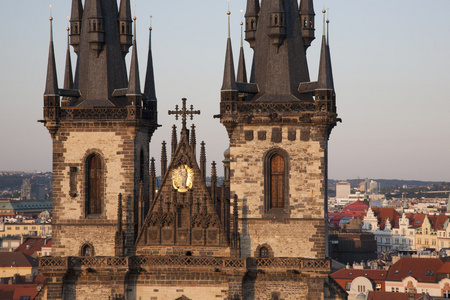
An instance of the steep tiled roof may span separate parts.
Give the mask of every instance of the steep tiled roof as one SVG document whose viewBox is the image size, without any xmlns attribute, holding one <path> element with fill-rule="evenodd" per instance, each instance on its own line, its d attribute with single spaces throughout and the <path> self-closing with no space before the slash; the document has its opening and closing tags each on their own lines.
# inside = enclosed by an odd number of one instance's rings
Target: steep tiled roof
<svg viewBox="0 0 450 300">
<path fill-rule="evenodd" d="M 367 298 L 367 300 L 410 300 L 410 294 L 406 293 L 402 293 L 394 292 L 396 293 L 391 292 L 379 291 L 369 291 Z M 414 300 L 418 300 L 423 299 L 424 294 L 414 294 Z"/>
<path fill-rule="evenodd" d="M 440 268 L 443 264 L 442 260 L 435 258 L 420 258 L 404 257 L 390 267 L 387 278 L 388 281 L 399 281 L 403 280 L 406 276 L 411 276 L 419 281 L 426 282 L 435 282 L 437 273 Z"/>
<path fill-rule="evenodd" d="M 11 285 L 0 285 L 0 299 L 4 299 L 19 300 L 21 299 L 21 297 L 29 296 L 29 299 L 34 299 L 38 292 L 38 288 L 37 290 L 38 285 L 34 284 L 13 284 Z"/>
<path fill-rule="evenodd" d="M 347 210 L 351 211 L 352 210 L 363 211 L 367 211 L 369 208 L 370 207 L 363 202 L 359 200 L 358 200 L 354 202 L 349 204 L 343 208 L 343 211 Z"/>
<path fill-rule="evenodd" d="M 387 270 L 383 270 L 361 269 L 341 269 L 331 274 L 331 276 L 335 279 L 353 279 L 357 277 L 362 276 L 370 279 L 379 281 L 380 280 L 384 281 L 386 278 L 388 272 Z"/>
<path fill-rule="evenodd" d="M 401 216 L 394 208 L 388 207 L 380 207 L 382 208 L 376 207 L 372 207 L 372 211 L 373 210 L 375 215 L 378 219 L 379 224 L 381 229 L 384 229 L 386 220 L 387 218 L 390 221 L 392 228 L 397 227 L 398 227 L 398 217 L 402 217 Z"/>
<path fill-rule="evenodd" d="M 19 267 L 34 267 L 38 266 L 38 260 L 30 256 L 20 252 L 6 252 L 1 254 L 0 257 L 0 267 L 12 267 L 10 266 Z"/>
<path fill-rule="evenodd" d="M 438 273 L 450 274 L 450 262 L 445 262 L 439 269 L 437 272 Z"/>
<path fill-rule="evenodd" d="M 41 251 L 42 247 L 48 242 L 48 239 L 44 238 L 32 238 L 30 237 L 18 247 L 16 248 L 14 252 L 21 252 L 28 255 L 32 256 L 35 252 Z"/>
</svg>

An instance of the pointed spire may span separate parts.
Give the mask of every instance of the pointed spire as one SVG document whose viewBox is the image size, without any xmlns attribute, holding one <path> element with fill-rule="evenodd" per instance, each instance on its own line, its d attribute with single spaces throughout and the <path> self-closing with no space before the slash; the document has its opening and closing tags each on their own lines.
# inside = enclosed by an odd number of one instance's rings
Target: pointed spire
<svg viewBox="0 0 450 300">
<path fill-rule="evenodd" d="M 47 71 L 46 86 L 45 90 L 44 95 L 58 95 L 59 93 L 58 89 L 57 74 L 55 58 L 54 54 L 53 35 L 52 23 L 53 19 L 54 18 L 50 17 L 50 38 L 49 51 L 48 62 Z"/>
<path fill-rule="evenodd" d="M 167 155 L 166 142 L 164 141 L 162 142 L 161 159 L 161 177 L 162 179 L 165 175 L 167 168 Z"/>
<path fill-rule="evenodd" d="M 205 178 L 206 180 L 206 157 L 205 142 L 203 141 L 201 142 L 200 157 L 200 170 L 202 174 L 204 180 Z"/>
<path fill-rule="evenodd" d="M 213 200 L 214 206 L 215 207 L 216 207 L 217 197 L 217 175 L 216 164 L 214 160 L 211 165 L 212 165 L 211 170 L 211 196 Z"/>
<path fill-rule="evenodd" d="M 155 89 L 154 74 L 153 64 L 152 53 L 152 44 L 151 39 L 152 31 L 152 27 L 150 24 L 149 31 L 149 44 L 148 57 L 146 75 L 145 83 L 144 92 L 147 96 L 148 100 L 152 101 L 153 100 L 157 100 L 156 95 Z M 152 16 L 149 17 L 152 18 Z"/>
<path fill-rule="evenodd" d="M 156 184 L 156 175 L 155 164 L 155 160 L 152 156 L 150 166 L 150 185 L 149 189 L 150 203 L 153 203 L 155 198 Z"/>
<path fill-rule="evenodd" d="M 191 131 L 190 144 L 195 158 L 196 156 L 196 139 L 195 124 L 192 124 L 191 127 Z"/>
<path fill-rule="evenodd" d="M 237 86 L 235 80 L 235 73 L 233 57 L 231 41 L 230 34 L 230 14 L 231 14 L 228 10 L 227 15 L 228 13 L 228 34 L 227 45 L 225 61 L 224 71 L 223 82 L 221 90 L 224 91 L 235 91 L 237 90 Z"/>
<path fill-rule="evenodd" d="M 177 146 L 177 134 L 176 129 L 177 129 L 176 125 L 173 125 L 172 130 L 172 141 L 171 156 L 173 160 L 173 156 L 174 157 Z"/>
<path fill-rule="evenodd" d="M 322 37 L 322 41 L 320 61 L 319 69 L 318 82 L 318 88 L 321 89 L 334 90 L 333 73 L 332 75 L 331 57 L 329 47 L 327 44 L 325 34 L 325 10 L 323 10 L 324 20 L 323 24 L 324 28 Z"/>
<path fill-rule="evenodd" d="M 132 47 L 133 47 L 131 60 L 130 67 L 130 73 L 128 86 L 128 90 L 127 94 L 137 95 L 141 95 L 140 81 L 139 72 L 138 59 L 137 52 L 136 31 L 136 17 L 133 18 L 134 22 L 134 29 L 133 42 Z"/>
<path fill-rule="evenodd" d="M 66 60 L 64 82 L 63 88 L 66 89 L 73 89 L 73 76 L 71 60 L 70 52 L 69 37 L 69 27 L 67 27 L 67 43 Z M 71 97 L 64 97 L 62 98 L 62 102 L 66 105 L 68 105 L 70 101 Z"/>
<path fill-rule="evenodd" d="M 241 27 L 241 39 L 240 52 L 238 68 L 237 79 L 236 81 L 239 82 L 247 83 L 247 76 L 245 60 L 244 54 L 243 43 L 243 22 L 240 23 Z"/>
</svg>

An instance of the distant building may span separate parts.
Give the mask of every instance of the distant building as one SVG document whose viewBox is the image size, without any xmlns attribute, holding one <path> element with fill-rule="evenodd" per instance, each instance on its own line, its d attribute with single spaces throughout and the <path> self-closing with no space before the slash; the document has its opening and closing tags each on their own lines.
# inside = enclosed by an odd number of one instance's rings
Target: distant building
<svg viewBox="0 0 450 300">
<path fill-rule="evenodd" d="M 31 182 L 29 178 L 25 178 L 22 183 L 21 190 L 21 199 L 24 200 L 31 200 Z"/>
</svg>

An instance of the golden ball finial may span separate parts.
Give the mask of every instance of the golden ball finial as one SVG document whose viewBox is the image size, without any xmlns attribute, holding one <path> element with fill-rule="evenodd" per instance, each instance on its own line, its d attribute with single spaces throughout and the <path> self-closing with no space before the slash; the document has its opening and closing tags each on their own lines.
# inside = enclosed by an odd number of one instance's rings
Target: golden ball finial
<svg viewBox="0 0 450 300">
<path fill-rule="evenodd" d="M 230 15 L 232 13 L 229 11 L 227 11 L 227 15 Z"/>
<path fill-rule="evenodd" d="M 152 27 L 149 27 L 149 30 L 152 31 Z"/>
<path fill-rule="evenodd" d="M 326 12 L 325 8 L 324 10 L 323 8 L 322 13 L 325 14 Z"/>
<path fill-rule="evenodd" d="M 326 23 L 330 23 L 330 19 L 329 21 L 327 18 Z"/>
<path fill-rule="evenodd" d="M 54 18 L 50 17 L 49 20 L 52 21 L 53 19 Z"/>
<path fill-rule="evenodd" d="M 243 24 L 242 20 L 240 23 L 241 27 Z"/>
<path fill-rule="evenodd" d="M 136 20 L 137 19 L 135 15 L 133 18 L 133 20 Z"/>
<path fill-rule="evenodd" d="M 70 30 L 68 26 L 66 29 L 68 32 Z"/>
</svg>

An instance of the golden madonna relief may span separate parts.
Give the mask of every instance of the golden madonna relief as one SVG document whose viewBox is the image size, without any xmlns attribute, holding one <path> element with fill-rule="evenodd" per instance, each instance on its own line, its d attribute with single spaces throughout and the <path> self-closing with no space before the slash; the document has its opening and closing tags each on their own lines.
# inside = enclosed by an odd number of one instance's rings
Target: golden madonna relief
<svg viewBox="0 0 450 300">
<path fill-rule="evenodd" d="M 194 177 L 194 173 L 193 169 L 186 165 L 180 165 L 172 170 L 172 178 L 173 186 L 177 191 L 182 193 L 186 192 L 190 189 L 192 188 L 193 184 Z"/>
</svg>

